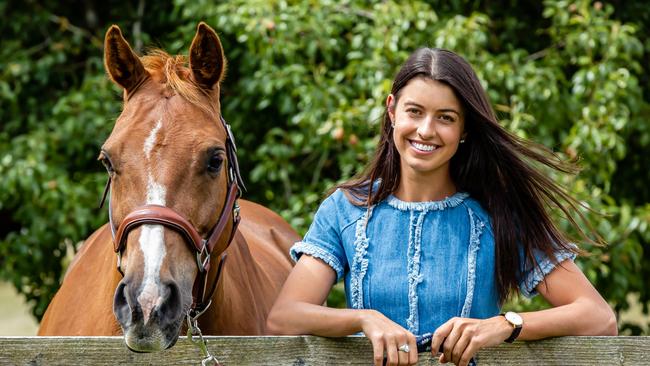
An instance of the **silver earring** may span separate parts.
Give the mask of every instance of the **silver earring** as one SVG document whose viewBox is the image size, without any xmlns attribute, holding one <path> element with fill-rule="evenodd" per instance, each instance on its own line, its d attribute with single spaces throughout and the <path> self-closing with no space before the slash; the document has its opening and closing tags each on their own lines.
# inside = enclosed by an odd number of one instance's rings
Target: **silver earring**
<svg viewBox="0 0 650 366">
<path fill-rule="evenodd" d="M 460 141 L 461 145 L 463 143 L 465 143 L 465 139 L 461 139 Z"/>
<path fill-rule="evenodd" d="M 395 122 L 393 121 L 391 121 L 391 127 L 394 128 L 395 126 Z"/>
</svg>

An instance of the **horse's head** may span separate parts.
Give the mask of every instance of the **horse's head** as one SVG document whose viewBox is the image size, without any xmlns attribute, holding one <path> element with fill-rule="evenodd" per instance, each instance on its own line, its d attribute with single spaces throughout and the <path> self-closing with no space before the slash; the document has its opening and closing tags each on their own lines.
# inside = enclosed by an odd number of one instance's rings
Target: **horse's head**
<svg viewBox="0 0 650 366">
<path fill-rule="evenodd" d="M 184 56 L 168 56 L 162 50 L 140 58 L 134 53 L 117 26 L 112 26 L 106 34 L 104 59 L 106 68 L 112 80 L 124 89 L 124 106 L 111 134 L 102 147 L 100 159 L 106 166 L 111 178 L 110 214 L 113 228 L 119 233 L 134 212 L 153 205 L 163 206 L 170 209 L 196 230 L 194 237 L 206 238 L 217 222 L 228 194 L 227 132 L 220 120 L 219 85 L 224 73 L 226 62 L 218 35 L 209 27 L 201 22 L 190 48 L 188 67 Z M 192 303 L 192 290 L 198 273 L 197 258 L 190 239 L 171 225 L 148 221 L 138 223 L 137 219 L 135 224 L 123 234 L 122 245 L 117 244 L 120 255 L 119 267 L 124 276 L 117 288 L 114 300 L 114 313 L 123 330 L 127 346 L 136 351 L 146 352 L 170 348 L 177 340 L 184 316 Z M 226 225 L 232 227 L 232 219 Z"/>
</svg>

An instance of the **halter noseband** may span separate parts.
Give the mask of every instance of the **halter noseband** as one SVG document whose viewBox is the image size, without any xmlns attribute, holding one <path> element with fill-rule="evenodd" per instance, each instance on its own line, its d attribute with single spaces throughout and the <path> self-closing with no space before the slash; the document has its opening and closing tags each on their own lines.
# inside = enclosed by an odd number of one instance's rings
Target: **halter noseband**
<svg viewBox="0 0 650 366">
<path fill-rule="evenodd" d="M 169 207 L 150 204 L 137 207 L 126 216 L 116 229 L 113 221 L 111 203 L 109 199 L 109 220 L 114 246 L 114 250 L 117 254 L 117 270 L 124 276 L 121 266 L 121 256 L 126 246 L 128 234 L 134 229 L 144 224 L 159 224 L 178 232 L 196 255 L 198 271 L 193 287 L 193 302 L 189 313 L 195 318 L 205 311 L 211 302 L 211 298 L 215 290 L 226 256 L 224 252 L 231 243 L 240 221 L 239 207 L 237 201 L 245 187 L 240 174 L 236 153 L 236 147 L 230 127 L 224 119 L 220 117 L 221 122 L 227 134 L 226 141 L 226 152 L 228 163 L 227 186 L 227 194 L 217 222 L 212 228 L 205 239 L 201 236 L 193 225 L 179 213 Z M 214 281 L 209 291 L 206 294 L 211 255 L 215 253 L 222 254 Z M 227 224 L 232 218 L 232 227 L 226 241 L 221 241 L 221 245 L 217 245 L 222 237 Z M 100 203 L 101 208 L 110 189 L 111 180 L 110 175 Z"/>
</svg>

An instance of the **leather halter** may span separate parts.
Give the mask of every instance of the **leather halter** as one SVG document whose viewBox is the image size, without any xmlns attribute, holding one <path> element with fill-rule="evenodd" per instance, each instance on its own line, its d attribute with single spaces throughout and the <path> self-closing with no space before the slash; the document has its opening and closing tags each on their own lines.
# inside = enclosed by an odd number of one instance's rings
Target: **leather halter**
<svg viewBox="0 0 650 366">
<path fill-rule="evenodd" d="M 236 147 L 230 127 L 224 119 L 220 117 L 221 122 L 227 133 L 226 142 L 226 151 L 228 167 L 227 178 L 227 192 L 225 200 L 217 221 L 204 239 L 187 219 L 170 207 L 150 204 L 137 207 L 125 217 L 117 228 L 113 222 L 110 199 L 109 203 L 109 219 L 115 252 L 117 253 L 117 270 L 124 276 L 121 266 L 121 256 L 126 246 L 128 234 L 134 229 L 145 224 L 155 224 L 162 225 L 179 233 L 196 256 L 198 271 L 193 287 L 193 301 L 190 313 L 193 317 L 197 317 L 208 308 L 211 302 L 211 298 L 215 290 L 226 256 L 224 252 L 231 243 L 240 221 L 239 208 L 237 201 L 245 187 L 240 174 L 236 153 Z M 215 279 L 210 288 L 206 293 L 211 256 L 213 253 L 221 256 Z M 111 179 L 110 175 L 99 206 L 102 207 L 110 188 Z M 221 240 L 228 222 L 232 220 L 232 227 L 225 241 Z"/>
</svg>

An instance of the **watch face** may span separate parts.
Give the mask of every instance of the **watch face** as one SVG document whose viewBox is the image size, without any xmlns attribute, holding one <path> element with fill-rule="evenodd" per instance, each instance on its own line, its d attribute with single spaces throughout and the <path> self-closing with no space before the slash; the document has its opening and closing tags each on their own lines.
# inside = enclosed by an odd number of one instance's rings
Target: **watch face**
<svg viewBox="0 0 650 366">
<path fill-rule="evenodd" d="M 520 326 L 523 324 L 523 320 L 520 315 L 514 312 L 506 312 L 505 315 L 506 320 L 515 326 Z"/>
</svg>

